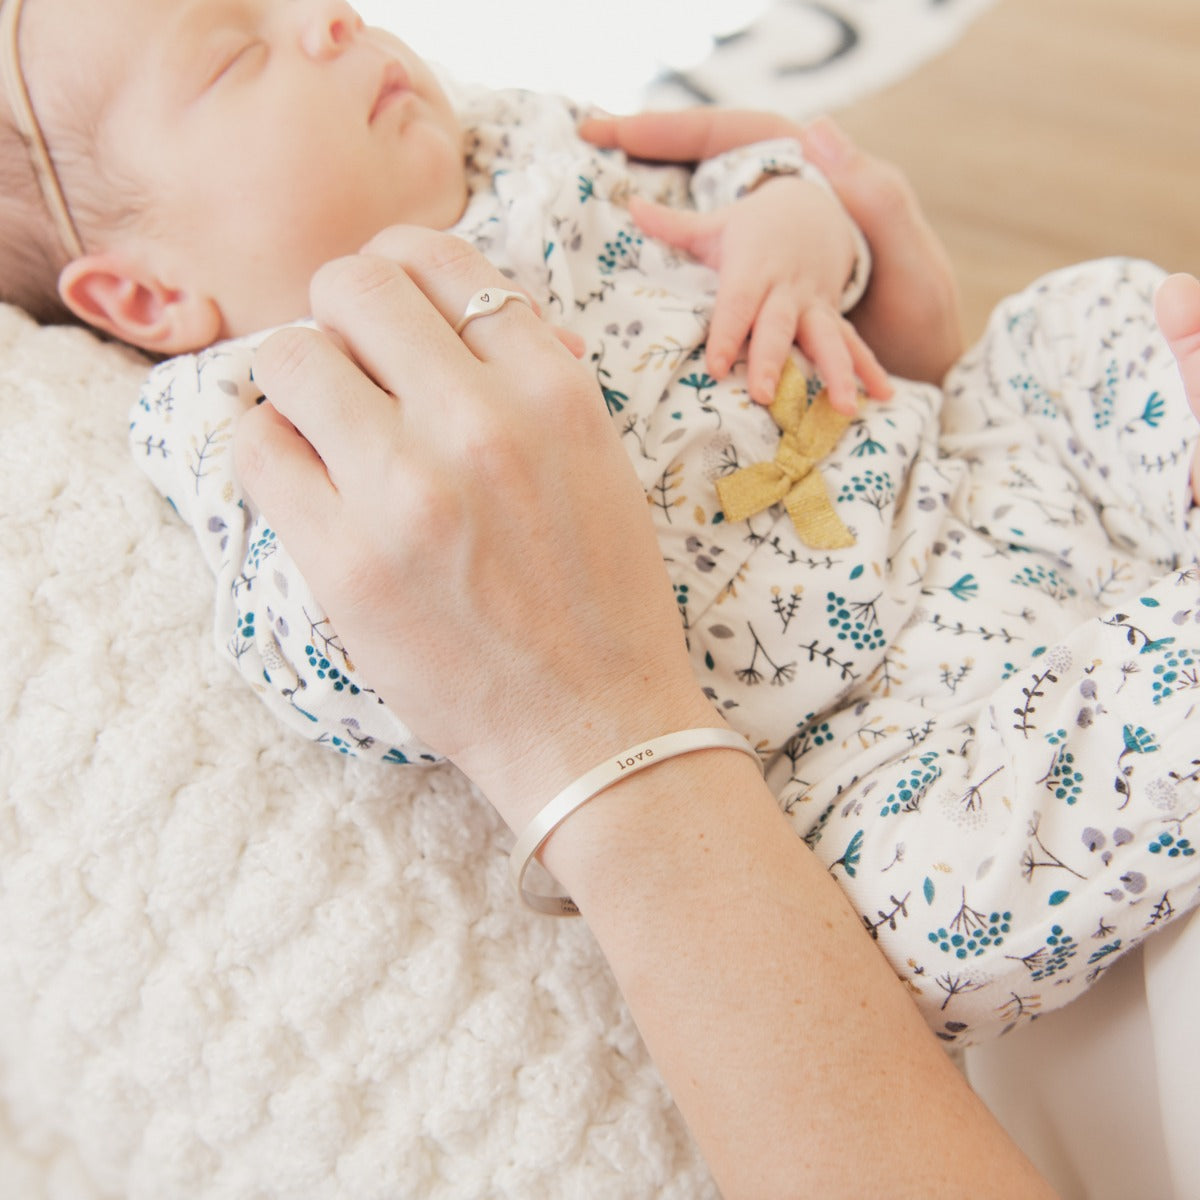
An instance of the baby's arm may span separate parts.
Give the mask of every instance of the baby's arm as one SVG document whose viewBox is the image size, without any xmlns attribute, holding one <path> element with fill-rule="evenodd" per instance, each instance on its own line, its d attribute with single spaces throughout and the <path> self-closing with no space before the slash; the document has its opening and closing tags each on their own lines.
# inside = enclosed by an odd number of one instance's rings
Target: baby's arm
<svg viewBox="0 0 1200 1200">
<path fill-rule="evenodd" d="M 1178 274 L 1170 277 L 1162 284 L 1156 296 L 1155 309 L 1159 327 L 1167 341 L 1176 360 L 1191 410 L 1200 421 L 1200 281 L 1190 275 Z M 1191 477 L 1194 500 L 1200 505 L 1200 443 L 1193 456 Z"/>
<path fill-rule="evenodd" d="M 279 719 L 295 731 L 342 754 L 397 764 L 432 761 L 428 752 L 377 698 L 354 666 L 285 548 L 245 498 L 232 456 L 234 428 L 262 395 L 252 376 L 253 352 L 265 333 L 162 362 L 153 369 L 131 413 L 130 434 L 135 459 L 195 535 L 216 582 L 213 635 L 219 655 L 231 664 Z"/>
<path fill-rule="evenodd" d="M 707 368 L 718 379 L 726 374 L 749 336 L 749 389 L 759 403 L 771 402 L 782 367 L 793 342 L 799 345 L 823 378 L 835 408 L 854 412 L 858 378 L 872 396 L 885 397 L 891 392 L 886 375 L 865 343 L 841 314 L 861 295 L 866 252 L 848 215 L 825 185 L 799 174 L 771 176 L 740 197 L 709 212 L 680 211 L 636 197 L 629 206 L 641 230 L 683 249 L 719 272 L 718 290 L 707 348 Z"/>
</svg>

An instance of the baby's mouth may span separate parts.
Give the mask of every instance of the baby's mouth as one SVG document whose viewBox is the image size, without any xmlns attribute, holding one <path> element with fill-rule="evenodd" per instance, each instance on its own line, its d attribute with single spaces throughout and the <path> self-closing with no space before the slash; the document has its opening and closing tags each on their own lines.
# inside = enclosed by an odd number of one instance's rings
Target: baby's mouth
<svg viewBox="0 0 1200 1200">
<path fill-rule="evenodd" d="M 410 90 L 408 74 L 401 63 L 394 59 L 390 59 L 385 66 L 377 96 L 369 117 L 369 123 L 373 123 L 386 108 L 392 99 Z"/>
</svg>

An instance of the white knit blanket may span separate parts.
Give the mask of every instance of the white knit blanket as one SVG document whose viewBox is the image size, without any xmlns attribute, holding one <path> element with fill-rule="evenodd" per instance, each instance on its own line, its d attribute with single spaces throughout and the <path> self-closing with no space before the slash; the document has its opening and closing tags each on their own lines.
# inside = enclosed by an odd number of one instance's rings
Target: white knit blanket
<svg viewBox="0 0 1200 1200">
<path fill-rule="evenodd" d="M 145 364 L 79 330 L 40 329 L 14 309 L 0 307 L 0 584 L 6 644 L 0 676 L 0 781 L 0 1194 L 7 1198 L 232 1198 L 703 1197 L 715 1194 L 586 927 L 524 912 L 506 885 L 507 830 L 454 769 L 362 767 L 289 735 L 217 656 L 209 634 L 212 585 L 191 536 L 136 469 L 125 442 L 126 413 Z"/>
<path fill-rule="evenodd" d="M 40 329 L 17 311 L 0 306 L 0 721 L 0 1194 L 7 1200 L 287 1200 L 511 1197 L 515 1200 L 706 1200 L 717 1193 L 637 1034 L 613 980 L 585 925 L 527 914 L 510 893 L 504 870 L 511 835 L 452 767 L 384 769 L 352 763 L 288 734 L 218 657 L 210 641 L 212 584 L 191 536 L 134 466 L 125 439 L 126 414 L 146 364 L 76 329 Z"/>
</svg>

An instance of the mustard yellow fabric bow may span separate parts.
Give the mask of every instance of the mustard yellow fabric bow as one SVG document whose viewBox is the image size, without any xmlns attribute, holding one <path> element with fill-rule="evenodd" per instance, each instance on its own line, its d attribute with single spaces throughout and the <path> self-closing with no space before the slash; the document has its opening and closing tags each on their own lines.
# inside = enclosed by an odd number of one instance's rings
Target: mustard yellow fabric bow
<svg viewBox="0 0 1200 1200">
<path fill-rule="evenodd" d="M 727 520 L 737 521 L 746 519 L 782 501 L 802 541 L 814 549 L 834 549 L 852 546 L 856 540 L 837 515 L 822 477 L 815 468 L 819 461 L 830 453 L 853 418 L 832 409 L 824 389 L 809 400 L 806 377 L 792 360 L 787 360 L 769 413 L 783 433 L 773 461 L 752 464 L 716 481 L 716 488 Z"/>
</svg>

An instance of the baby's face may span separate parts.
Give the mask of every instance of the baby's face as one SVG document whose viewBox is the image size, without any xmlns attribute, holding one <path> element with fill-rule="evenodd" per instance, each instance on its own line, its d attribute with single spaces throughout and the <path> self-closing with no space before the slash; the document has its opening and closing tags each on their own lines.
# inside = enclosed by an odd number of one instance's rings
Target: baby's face
<svg viewBox="0 0 1200 1200">
<path fill-rule="evenodd" d="M 308 281 L 322 262 L 357 249 L 380 229 L 399 222 L 445 229 L 459 218 L 466 199 L 461 130 L 448 101 L 428 67 L 406 45 L 382 31 L 367 28 L 343 0 L 118 0 L 81 4 L 76 0 L 34 0 L 26 6 L 37 55 L 29 67 L 35 89 L 69 88 L 75 72 L 103 80 L 99 127 L 100 158 L 105 178 L 129 181 L 139 210 L 131 233 L 168 286 L 200 289 L 218 304 L 226 337 L 306 315 Z M 41 45 L 49 30 L 55 45 Z"/>
</svg>

